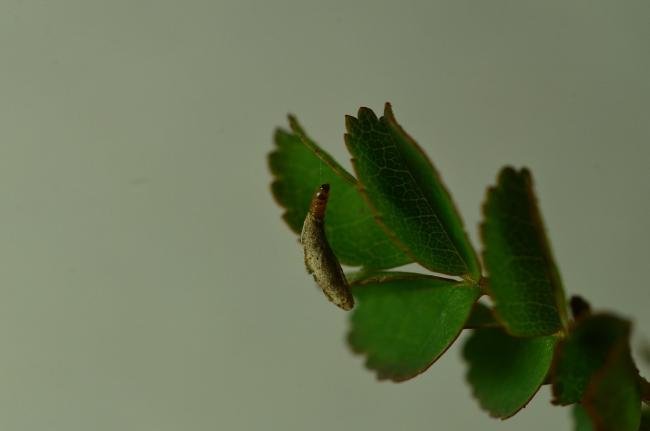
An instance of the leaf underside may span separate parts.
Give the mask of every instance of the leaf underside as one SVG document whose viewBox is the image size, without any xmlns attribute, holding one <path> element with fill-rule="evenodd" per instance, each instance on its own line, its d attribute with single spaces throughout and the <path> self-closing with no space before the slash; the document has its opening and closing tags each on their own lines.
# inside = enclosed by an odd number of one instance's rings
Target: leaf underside
<svg viewBox="0 0 650 431">
<path fill-rule="evenodd" d="M 495 303 L 496 313 L 511 335 L 526 337 L 554 334 L 563 328 L 567 319 L 564 294 L 559 275 L 552 257 L 532 186 L 532 181 L 529 171 L 525 169 L 518 171 L 506 166 L 500 173 L 497 186 L 489 189 L 484 207 L 484 221 L 481 227 L 481 231 L 484 248 L 483 256 L 486 269 L 489 274 L 490 281 L 488 290 Z"/>
<path fill-rule="evenodd" d="M 494 417 L 505 418 L 512 416 L 525 406 L 538 390 L 545 379 L 551 364 L 555 342 L 555 337 L 514 338 L 498 328 L 482 328 L 474 330 L 463 349 L 463 356 L 468 365 L 467 379 L 480 405 Z"/>
<path fill-rule="evenodd" d="M 403 130 L 396 122 L 389 104 L 386 104 L 384 115 L 379 120 L 369 108 L 360 108 L 357 118 L 346 116 L 346 144 L 353 157 L 353 165 L 365 196 L 380 221 L 415 261 L 431 271 L 459 276 L 476 281 L 481 277 L 479 264 L 450 196 L 435 169 L 421 149 Z"/>
<path fill-rule="evenodd" d="M 407 380 L 426 370 L 456 339 L 463 327 L 480 293 L 478 287 L 459 282 L 419 274 L 390 273 L 370 277 L 353 285 L 353 294 L 357 303 L 350 320 L 351 328 L 348 337 L 349 346 L 356 352 L 366 356 L 366 366 L 377 373 L 377 378 L 398 381 Z"/>
<path fill-rule="evenodd" d="M 278 129 L 275 134 L 276 149 L 269 155 L 269 165 L 274 177 L 271 188 L 275 199 L 285 210 L 283 218 L 295 233 L 300 233 L 313 193 L 321 183 L 329 183 L 331 192 L 326 215 L 325 231 L 330 245 L 341 263 L 352 266 L 363 266 L 371 268 L 389 268 L 403 265 L 412 261 L 391 241 L 383 230 L 376 222 L 372 213 L 359 192 L 354 178 L 305 135 L 295 119 L 291 118 L 293 133 Z"/>
</svg>

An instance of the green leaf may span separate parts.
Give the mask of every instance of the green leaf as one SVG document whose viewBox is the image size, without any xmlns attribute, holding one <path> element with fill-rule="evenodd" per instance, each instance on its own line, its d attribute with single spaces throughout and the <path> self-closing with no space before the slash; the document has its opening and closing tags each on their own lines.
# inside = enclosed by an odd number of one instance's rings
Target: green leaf
<svg viewBox="0 0 650 431">
<path fill-rule="evenodd" d="M 276 200 L 285 210 L 283 217 L 293 231 L 299 235 L 313 194 L 317 187 L 323 183 L 329 183 L 331 191 L 326 218 L 325 228 L 328 241 L 340 262 L 352 266 L 363 266 L 375 268 L 389 268 L 402 265 L 412 261 L 391 241 L 374 219 L 373 215 L 358 190 L 356 180 L 312 141 L 306 136 L 294 118 L 289 118 L 295 133 L 277 130 L 275 134 L 276 149 L 269 155 L 269 165 L 274 177 L 271 189 Z"/>
<path fill-rule="evenodd" d="M 474 328 L 497 327 L 501 326 L 499 322 L 494 318 L 493 310 L 484 304 L 477 302 L 474 305 L 469 318 L 464 327 L 470 329 Z"/>
<path fill-rule="evenodd" d="M 579 404 L 575 404 L 572 410 L 572 414 L 574 421 L 574 431 L 594 431 L 591 420 L 588 415 L 583 406 Z"/>
<path fill-rule="evenodd" d="M 461 331 L 480 292 L 478 287 L 455 281 L 420 274 L 398 273 L 379 273 L 356 282 L 352 287 L 357 306 L 353 311 L 348 341 L 353 351 L 366 355 L 366 366 L 377 373 L 378 378 L 399 381 L 407 380 L 426 370 L 454 341 Z"/>
<path fill-rule="evenodd" d="M 514 338 L 498 328 L 482 328 L 475 330 L 464 346 L 463 355 L 468 364 L 467 380 L 472 387 L 474 395 L 482 407 L 494 417 L 505 418 L 512 416 L 527 404 L 537 391 L 545 379 L 551 364 L 555 342 L 555 337 Z"/>
<path fill-rule="evenodd" d="M 346 116 L 346 144 L 353 157 L 353 165 L 367 199 L 380 221 L 414 260 L 429 270 L 440 273 L 462 276 L 477 281 L 480 277 L 480 266 L 449 194 L 442 183 L 438 174 L 420 147 L 404 131 L 395 120 L 390 105 L 386 104 L 383 118 L 378 119 L 369 108 L 360 108 L 357 118 Z"/>
<path fill-rule="evenodd" d="M 490 278 L 488 290 L 495 303 L 496 313 L 511 335 L 527 337 L 554 334 L 566 326 L 567 317 L 566 302 L 559 274 L 553 259 L 533 190 L 531 175 L 527 169 L 517 171 L 507 166 L 500 173 L 497 186 L 489 189 L 484 207 L 485 219 L 481 227 L 484 246 L 483 259 Z"/>
<path fill-rule="evenodd" d="M 612 348 L 623 340 L 627 340 L 630 332 L 630 323 L 615 316 L 604 314 L 594 314 L 578 321 L 568 338 L 559 343 L 557 348 L 552 371 L 552 388 L 554 397 L 553 403 L 563 405 L 575 403 L 580 401 L 589 382 L 594 374 L 604 366 L 606 359 Z"/>
<path fill-rule="evenodd" d="M 638 378 L 638 372 L 631 358 L 628 340 L 624 339 L 610 351 L 606 363 L 594 376 L 588 385 L 582 402 L 593 423 L 595 431 L 637 431 L 641 423 L 641 396 Z"/>
</svg>

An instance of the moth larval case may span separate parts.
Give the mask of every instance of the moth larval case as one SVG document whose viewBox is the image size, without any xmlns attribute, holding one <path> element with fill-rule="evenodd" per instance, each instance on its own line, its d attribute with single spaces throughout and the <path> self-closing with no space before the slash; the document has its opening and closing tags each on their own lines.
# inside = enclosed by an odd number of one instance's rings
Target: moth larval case
<svg viewBox="0 0 650 431">
<path fill-rule="evenodd" d="M 325 213 L 329 197 L 330 184 L 323 184 L 318 188 L 313 197 L 303 225 L 300 241 L 303 247 L 305 263 L 308 272 L 312 274 L 316 282 L 331 302 L 345 310 L 351 310 L 354 305 L 354 300 L 348 283 L 339 262 L 327 241 L 324 226 Z"/>
</svg>

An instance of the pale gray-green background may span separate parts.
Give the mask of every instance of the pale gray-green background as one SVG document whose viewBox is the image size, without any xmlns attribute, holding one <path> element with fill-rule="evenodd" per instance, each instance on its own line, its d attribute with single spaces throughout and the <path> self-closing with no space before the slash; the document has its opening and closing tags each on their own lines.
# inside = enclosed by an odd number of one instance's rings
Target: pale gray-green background
<svg viewBox="0 0 650 431">
<path fill-rule="evenodd" d="M 392 101 L 398 119 L 430 153 L 454 195 L 474 241 L 484 190 L 504 163 L 531 166 L 567 291 L 586 295 L 595 304 L 636 318 L 635 346 L 650 335 L 648 282 L 650 127 L 650 7 L 649 1 L 315 1 L 0 1 L 0 429 L 7 430 L 465 430 L 569 429 L 568 410 L 550 406 L 547 386 L 517 417 L 502 423 L 482 413 L 464 382 L 458 344 L 424 375 L 404 384 L 379 383 L 344 346 L 345 315 L 326 302 L 304 270 L 300 251 L 269 194 L 266 154 L 271 148 L 272 131 L 289 111 L 297 113 L 311 134 L 349 167 L 342 141 L 343 116 L 364 104 L 379 111 L 385 101 Z"/>
</svg>

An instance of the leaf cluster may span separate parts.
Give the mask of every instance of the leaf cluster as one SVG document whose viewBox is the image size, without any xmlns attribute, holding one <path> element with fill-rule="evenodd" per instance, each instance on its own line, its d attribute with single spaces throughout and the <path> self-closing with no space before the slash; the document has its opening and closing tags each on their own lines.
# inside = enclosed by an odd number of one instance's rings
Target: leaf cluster
<svg viewBox="0 0 650 431">
<path fill-rule="evenodd" d="M 493 417 L 508 418 L 524 407 L 544 384 L 551 384 L 554 405 L 573 405 L 577 430 L 643 430 L 641 404 L 648 399 L 648 383 L 640 377 L 630 353 L 630 321 L 609 313 L 591 311 L 585 301 L 573 299 L 571 315 L 534 191 L 531 173 L 526 169 L 502 168 L 495 184 L 487 189 L 480 228 L 482 247 L 481 259 L 469 240 L 460 215 L 431 160 L 397 122 L 389 103 L 379 119 L 369 108 L 360 108 L 356 117 L 346 116 L 345 144 L 352 157 L 354 176 L 343 168 L 307 135 L 295 117 L 289 116 L 290 130 L 278 129 L 275 134 L 275 148 L 269 156 L 273 195 L 284 211 L 283 218 L 295 234 L 300 232 L 313 192 L 320 183 L 330 183 L 331 193 L 325 224 L 327 239 L 341 264 L 359 269 L 348 276 L 357 305 L 351 313 L 348 342 L 353 351 L 365 357 L 365 365 L 382 380 L 405 381 L 423 372 L 447 350 L 463 330 L 470 332 L 463 349 L 468 381 L 479 404 Z M 430 273 L 405 273 L 393 269 L 408 263 L 417 263 Z"/>
</svg>

